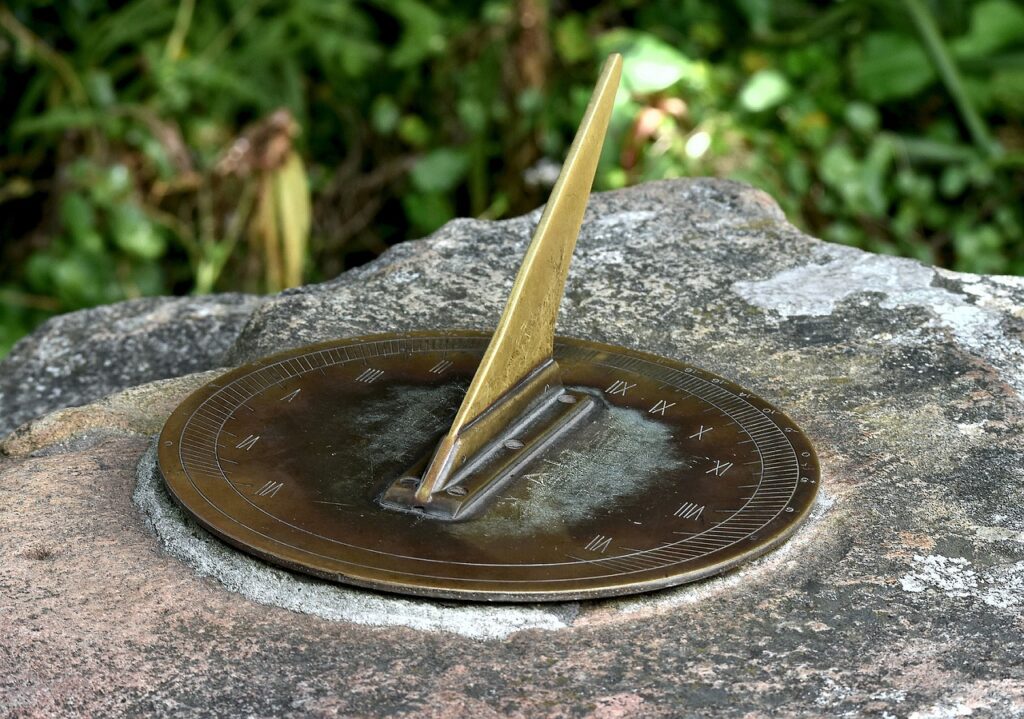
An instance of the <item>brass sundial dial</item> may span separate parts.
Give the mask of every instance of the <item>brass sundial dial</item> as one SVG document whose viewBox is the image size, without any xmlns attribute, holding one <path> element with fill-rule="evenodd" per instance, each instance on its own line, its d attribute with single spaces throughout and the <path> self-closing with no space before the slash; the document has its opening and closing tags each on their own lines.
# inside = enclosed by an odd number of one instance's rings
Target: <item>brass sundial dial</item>
<svg viewBox="0 0 1024 719">
<path fill-rule="evenodd" d="M 284 352 L 234 369 L 198 390 L 173 412 L 159 438 L 159 465 L 173 497 L 207 529 L 237 547 L 276 564 L 337 581 L 396 592 L 458 599 L 528 601 L 601 597 L 653 590 L 716 574 L 763 553 L 786 539 L 809 512 L 819 481 L 818 461 L 808 439 L 788 417 L 764 400 L 723 378 L 682 362 L 609 345 L 554 336 L 556 316 L 620 76 L 622 59 L 613 55 L 606 64 L 493 335 L 457 329 L 346 338 Z"/>
</svg>

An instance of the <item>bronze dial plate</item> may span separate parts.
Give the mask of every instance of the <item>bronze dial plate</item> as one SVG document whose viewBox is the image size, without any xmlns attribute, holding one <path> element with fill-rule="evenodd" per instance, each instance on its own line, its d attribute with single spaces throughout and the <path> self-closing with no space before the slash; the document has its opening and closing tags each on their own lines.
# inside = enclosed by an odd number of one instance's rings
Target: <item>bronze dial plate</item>
<svg viewBox="0 0 1024 719">
<path fill-rule="evenodd" d="M 354 337 L 296 349 L 237 368 L 197 391 L 174 411 L 159 439 L 159 465 L 172 495 L 204 527 L 239 548 L 287 568 L 346 583 L 404 593 L 449 598 L 503 601 L 567 600 L 624 594 L 676 585 L 716 574 L 767 551 L 788 537 L 811 509 L 820 476 L 817 458 L 807 438 L 781 411 L 735 384 L 693 366 L 639 352 L 576 339 L 556 338 L 554 352 L 566 387 L 593 393 L 608 405 L 601 417 L 529 462 L 478 517 L 449 523 L 382 508 L 378 501 L 385 488 L 435 445 L 448 429 L 491 336 L 466 330 Z"/>
</svg>

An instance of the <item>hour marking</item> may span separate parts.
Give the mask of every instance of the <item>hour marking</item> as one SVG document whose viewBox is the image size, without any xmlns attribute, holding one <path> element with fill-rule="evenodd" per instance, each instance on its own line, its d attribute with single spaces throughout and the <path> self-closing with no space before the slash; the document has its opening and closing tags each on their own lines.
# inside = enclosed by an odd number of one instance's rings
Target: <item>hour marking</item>
<svg viewBox="0 0 1024 719">
<path fill-rule="evenodd" d="M 368 368 L 355 378 L 355 381 L 370 384 L 380 378 L 385 373 L 381 370 L 372 368 Z"/>
<path fill-rule="evenodd" d="M 675 511 L 674 516 L 686 519 L 699 519 L 706 506 L 704 505 L 696 505 L 695 503 L 687 502 L 682 505 Z"/>
<path fill-rule="evenodd" d="M 274 497 L 279 490 L 283 487 L 283 482 L 267 481 L 260 489 L 255 492 L 255 495 L 267 497 Z"/>
<path fill-rule="evenodd" d="M 676 404 L 675 402 L 670 403 L 666 403 L 665 400 L 659 400 L 655 405 L 648 410 L 648 413 L 654 414 L 656 413 L 664 416 L 666 410 Z"/>
<path fill-rule="evenodd" d="M 239 442 L 236 446 L 237 449 L 244 449 L 247 451 L 251 449 L 256 443 L 259 439 L 261 435 L 255 435 L 249 434 L 246 438 Z"/>
<path fill-rule="evenodd" d="M 604 553 L 610 545 L 612 538 L 604 536 L 599 534 L 594 537 L 585 547 L 586 550 L 598 553 Z"/>
<path fill-rule="evenodd" d="M 445 359 L 440 361 L 432 367 L 430 368 L 429 372 L 435 374 L 441 374 L 453 365 L 452 361 Z"/>
<path fill-rule="evenodd" d="M 625 396 L 627 391 L 637 385 L 634 383 L 628 383 L 622 380 L 617 380 L 604 391 L 608 394 L 613 395 L 619 394 L 617 395 Z"/>
<path fill-rule="evenodd" d="M 297 397 L 300 393 L 302 389 L 297 389 L 282 397 L 280 400 L 281 401 L 289 403 Z"/>
<path fill-rule="evenodd" d="M 704 474 L 713 473 L 717 476 L 722 476 L 733 466 L 733 462 L 724 462 L 720 460 L 715 460 L 715 466 L 705 472 Z"/>
<path fill-rule="evenodd" d="M 698 431 L 688 437 L 691 438 L 695 438 L 701 441 L 703 434 L 711 431 L 714 427 L 705 427 L 701 424 Z"/>
</svg>

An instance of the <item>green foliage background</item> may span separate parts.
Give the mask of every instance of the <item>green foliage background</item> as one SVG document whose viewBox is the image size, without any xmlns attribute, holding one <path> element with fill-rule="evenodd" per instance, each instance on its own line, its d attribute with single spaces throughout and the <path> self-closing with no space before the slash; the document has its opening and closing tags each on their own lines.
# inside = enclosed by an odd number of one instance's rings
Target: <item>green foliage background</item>
<svg viewBox="0 0 1024 719">
<path fill-rule="evenodd" d="M 1012 0 L 885 0 L 833 3 L 787 0 L 594 0 L 582 10 L 555 0 L 492 0 L 488 2 L 397 0 L 178 0 L 18 2 L 0 6 L 0 262 L 0 352 L 51 314 L 148 294 L 271 289 L 293 282 L 280 266 L 292 252 L 306 282 L 330 277 L 405 238 L 423 236 L 458 214 L 497 218 L 525 211 L 543 202 L 604 57 L 615 50 L 625 55 L 624 80 L 596 183 L 603 190 L 657 178 L 711 175 L 741 179 L 771 192 L 796 224 L 826 239 L 972 272 L 1024 274 L 1024 6 Z"/>
</svg>

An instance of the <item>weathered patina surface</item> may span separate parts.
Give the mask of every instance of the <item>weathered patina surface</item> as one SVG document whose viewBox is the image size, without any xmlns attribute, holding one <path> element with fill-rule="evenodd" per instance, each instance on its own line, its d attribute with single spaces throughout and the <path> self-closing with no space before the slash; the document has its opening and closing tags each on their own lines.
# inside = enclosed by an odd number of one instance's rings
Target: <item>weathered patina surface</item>
<svg viewBox="0 0 1024 719">
<path fill-rule="evenodd" d="M 61 410 L 27 424 L 4 440 L 0 476 L 0 716 L 190 714 L 194 715 L 595 716 L 763 715 L 1024 716 L 1024 279 L 952 273 L 820 242 L 791 228 L 767 196 L 734 183 L 676 180 L 595 196 L 578 245 L 558 331 L 690 361 L 736 380 L 786 409 L 814 439 L 822 459 L 823 489 L 814 517 L 783 549 L 723 577 L 641 598 L 530 607 L 462 605 L 390 597 L 320 584 L 260 565 L 206 537 L 176 511 L 152 473 L 151 438 L 175 403 L 211 376 L 186 374 L 337 336 L 456 325 L 483 330 L 494 323 L 538 213 L 501 223 L 461 220 L 333 281 L 257 301 L 208 340 L 232 345 L 225 355 L 198 355 L 162 370 L 163 381 L 142 385 L 80 408 Z M 2 386 L 23 386 L 39 371 L 58 376 L 68 359 L 48 353 L 39 336 L 23 345 L 0 369 Z M 194 330 L 156 323 L 172 346 L 196 341 Z M 60 398 L 44 398 L 29 415 L 61 406 Z M 163 356 L 140 356 L 139 363 L 164 363 Z"/>
</svg>

